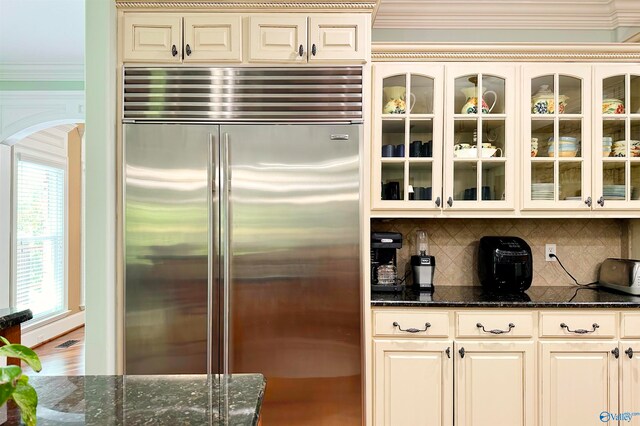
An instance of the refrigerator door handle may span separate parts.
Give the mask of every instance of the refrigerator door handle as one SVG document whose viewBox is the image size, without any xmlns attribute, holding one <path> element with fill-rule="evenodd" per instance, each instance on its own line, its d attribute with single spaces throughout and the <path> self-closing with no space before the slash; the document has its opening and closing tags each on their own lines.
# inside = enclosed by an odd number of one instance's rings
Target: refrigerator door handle
<svg viewBox="0 0 640 426">
<path fill-rule="evenodd" d="M 230 327 L 230 237 L 230 207 L 229 198 L 231 179 L 229 153 L 229 134 L 224 132 L 220 146 L 220 226 L 221 242 L 222 276 L 223 310 L 221 319 L 223 326 L 223 374 L 230 374 L 229 355 Z"/>
</svg>

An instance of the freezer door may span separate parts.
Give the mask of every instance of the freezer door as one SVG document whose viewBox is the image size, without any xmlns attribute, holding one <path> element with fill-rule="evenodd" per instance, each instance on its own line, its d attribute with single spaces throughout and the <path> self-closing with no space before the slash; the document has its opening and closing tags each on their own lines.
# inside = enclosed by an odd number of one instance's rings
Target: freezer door
<svg viewBox="0 0 640 426">
<path fill-rule="evenodd" d="M 125 284 L 125 374 L 173 374 L 206 373 L 210 358 L 214 364 L 218 361 L 209 350 L 209 334 L 214 334 L 211 301 L 215 301 L 211 283 L 216 280 L 217 268 L 212 255 L 217 251 L 216 238 L 217 233 L 216 196 L 213 190 L 219 126 L 154 124 L 124 124 L 124 230 Z M 219 348 L 218 342 L 212 342 L 213 353 Z"/>
<path fill-rule="evenodd" d="M 230 372 L 260 372 L 266 376 L 268 385 L 262 412 L 265 425 L 362 425 L 361 366 L 359 218 L 359 181 L 361 126 L 297 125 L 255 125 L 251 126 L 221 126 L 221 140 L 228 145 L 230 169 L 229 220 L 230 230 L 229 341 Z"/>
</svg>

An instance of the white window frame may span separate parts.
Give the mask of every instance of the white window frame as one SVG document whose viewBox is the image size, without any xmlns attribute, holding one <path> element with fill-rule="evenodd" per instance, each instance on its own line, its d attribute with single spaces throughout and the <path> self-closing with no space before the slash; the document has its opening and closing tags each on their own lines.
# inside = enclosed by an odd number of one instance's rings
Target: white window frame
<svg viewBox="0 0 640 426">
<path fill-rule="evenodd" d="M 61 311 L 57 311 L 42 317 L 37 317 L 24 323 L 23 327 L 33 328 L 50 323 L 54 319 L 58 319 L 62 316 L 68 314 L 68 259 L 68 171 L 67 158 L 37 150 L 19 146 L 19 144 L 13 146 L 12 182 L 11 186 L 12 190 L 11 237 L 11 275 L 10 294 L 11 306 L 16 306 L 17 266 L 17 256 L 16 252 L 17 246 L 17 179 L 18 169 L 17 164 L 19 160 L 28 161 L 47 166 L 60 168 L 64 170 L 64 194 L 63 213 L 64 217 L 63 248 L 64 265 L 63 286 L 63 306 Z"/>
</svg>

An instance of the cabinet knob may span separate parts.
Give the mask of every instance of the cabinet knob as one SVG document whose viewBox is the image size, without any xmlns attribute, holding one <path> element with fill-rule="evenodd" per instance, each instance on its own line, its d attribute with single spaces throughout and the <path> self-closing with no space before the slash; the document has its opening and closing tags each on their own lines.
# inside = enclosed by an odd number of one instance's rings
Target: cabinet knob
<svg viewBox="0 0 640 426">
<path fill-rule="evenodd" d="M 186 48 L 185 49 L 187 56 L 190 56 L 192 52 L 192 51 L 189 44 L 186 44 Z"/>
<path fill-rule="evenodd" d="M 633 358 L 634 352 L 632 348 L 630 346 L 626 351 L 625 349 L 625 354 L 631 359 Z"/>
<path fill-rule="evenodd" d="M 447 205 L 450 207 L 452 207 L 453 203 L 453 201 L 452 197 L 449 197 L 447 201 Z"/>
<path fill-rule="evenodd" d="M 615 347 L 617 348 L 614 348 L 611 352 L 614 356 L 617 360 L 618 359 L 620 354 L 619 349 L 619 348 Z"/>
<path fill-rule="evenodd" d="M 464 347 L 462 347 L 459 351 L 459 353 L 462 359 L 463 358 L 464 358 L 466 352 L 465 351 Z"/>
<path fill-rule="evenodd" d="M 304 53 L 304 48 L 302 44 L 300 44 L 298 51 L 300 57 L 303 57 Z"/>
<path fill-rule="evenodd" d="M 592 197 L 588 197 L 585 201 L 585 204 L 589 207 L 593 206 L 592 205 Z"/>
<path fill-rule="evenodd" d="M 313 56 L 316 56 L 317 51 L 315 43 L 313 45 L 312 43 L 312 48 L 311 52 Z"/>
<path fill-rule="evenodd" d="M 176 45 L 174 45 L 176 44 L 172 45 L 172 51 L 171 49 L 172 55 L 172 56 L 176 57 L 178 53 Z"/>
<path fill-rule="evenodd" d="M 436 206 L 439 207 L 440 207 L 441 203 L 441 198 L 439 197 L 437 197 L 435 201 Z"/>
<path fill-rule="evenodd" d="M 605 201 L 603 196 L 601 196 L 597 201 L 597 202 L 602 208 L 604 205 L 604 203 Z"/>
</svg>

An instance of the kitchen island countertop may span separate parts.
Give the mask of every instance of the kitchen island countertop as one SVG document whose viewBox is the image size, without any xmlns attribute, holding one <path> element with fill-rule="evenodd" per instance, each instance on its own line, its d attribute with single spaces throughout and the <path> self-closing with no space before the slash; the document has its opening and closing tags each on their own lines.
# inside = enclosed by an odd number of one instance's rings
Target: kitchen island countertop
<svg viewBox="0 0 640 426">
<path fill-rule="evenodd" d="M 385 306 L 390 307 L 440 307 L 461 308 L 476 307 L 499 308 L 626 308 L 632 309 L 640 307 L 640 297 L 611 291 L 600 288 L 569 286 L 535 286 L 528 289 L 525 293 L 515 294 L 502 294 L 486 292 L 481 286 L 436 286 L 433 293 L 416 291 L 408 288 L 400 293 L 371 293 L 371 305 L 375 307 Z"/>
<path fill-rule="evenodd" d="M 142 424 L 165 425 L 217 425 L 252 426 L 257 424 L 265 389 L 266 382 L 262 374 L 235 374 L 228 377 L 228 385 L 221 384 L 220 378 L 216 376 L 212 386 L 206 375 L 144 376 L 40 376 L 34 374 L 28 379 L 40 395 L 37 413 L 38 426 L 57 425 L 114 425 L 118 424 L 137 425 Z M 9 407 L 7 425 L 19 425 L 20 412 L 14 407 Z"/>
<path fill-rule="evenodd" d="M 15 326 L 27 321 L 33 318 L 32 310 L 28 309 L 4 308 L 0 310 L 0 330 Z"/>
</svg>

